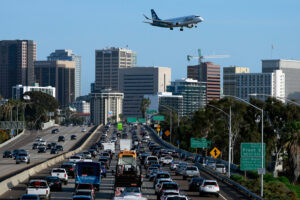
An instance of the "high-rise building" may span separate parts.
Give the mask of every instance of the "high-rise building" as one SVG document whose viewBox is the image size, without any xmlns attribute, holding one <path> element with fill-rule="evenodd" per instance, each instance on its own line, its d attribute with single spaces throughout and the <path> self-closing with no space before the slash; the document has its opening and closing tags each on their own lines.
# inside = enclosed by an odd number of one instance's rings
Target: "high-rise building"
<svg viewBox="0 0 300 200">
<path fill-rule="evenodd" d="M 31 40 L 2 40 L 0 43 L 0 94 L 5 98 L 12 98 L 12 87 L 20 84 L 23 85 L 31 85 L 35 82 L 34 77 L 34 62 L 36 59 L 36 43 Z"/>
<path fill-rule="evenodd" d="M 282 70 L 282 71 L 285 75 L 285 97 L 289 99 L 293 99 L 300 103 L 300 86 L 299 82 L 300 72 L 300 60 L 290 60 L 278 59 L 275 59 L 271 60 L 262 60 L 262 72 L 265 73 L 270 73 L 275 71 L 276 70 Z"/>
<path fill-rule="evenodd" d="M 246 67 L 231 66 L 229 67 L 224 67 L 223 70 L 223 93 L 224 95 L 228 95 L 237 96 L 236 83 L 236 75 L 242 73 L 250 73 L 250 69 Z"/>
<path fill-rule="evenodd" d="M 167 85 L 169 85 L 171 81 L 171 69 L 167 67 L 133 67 L 119 70 L 120 82 L 120 91 L 124 93 L 123 112 L 124 117 L 142 117 L 141 107 L 141 103 L 144 95 L 149 94 L 157 94 L 157 92 L 166 92 Z"/>
<path fill-rule="evenodd" d="M 206 85 L 208 85 L 204 82 L 198 82 L 197 80 L 189 79 L 182 79 L 178 80 L 172 81 L 171 85 L 167 86 L 167 90 L 168 92 L 172 92 L 173 95 L 179 95 L 183 96 L 183 116 L 189 116 L 194 112 L 198 110 L 206 105 Z"/>
<path fill-rule="evenodd" d="M 132 51 L 127 49 L 119 48 L 111 47 L 113 48 L 106 48 L 102 50 L 96 50 L 95 55 L 96 53 L 95 80 L 95 91 L 99 91 L 103 89 L 107 89 L 109 88 L 116 91 L 120 91 L 119 88 L 119 69 L 134 67 L 136 64 L 136 53 Z"/>
<path fill-rule="evenodd" d="M 76 63 L 73 61 L 65 61 L 59 60 L 55 61 L 35 61 L 35 73 L 36 81 L 42 86 L 51 86 L 56 88 L 56 98 L 60 104 L 60 106 L 63 108 L 70 105 L 69 104 L 75 100 L 75 69 Z"/>
<path fill-rule="evenodd" d="M 78 56 L 72 53 L 72 50 L 60 49 L 62 50 L 56 50 L 50 54 L 51 55 L 47 57 L 48 61 L 65 60 L 69 61 L 73 61 L 76 63 L 75 72 L 75 99 L 80 96 L 81 96 L 81 56 Z"/>
<path fill-rule="evenodd" d="M 50 95 L 54 97 L 55 99 L 55 87 L 49 86 L 43 87 L 38 85 L 40 84 L 36 83 L 31 86 L 25 86 L 21 85 L 13 86 L 12 91 L 12 98 L 17 99 L 21 99 L 24 93 L 33 91 L 37 91 L 45 93 Z"/>
<path fill-rule="evenodd" d="M 155 95 L 144 95 L 144 99 L 145 98 L 150 100 L 150 104 L 148 107 L 149 110 L 163 111 L 168 112 L 170 111 L 170 109 L 174 110 L 180 118 L 183 116 L 183 96 L 181 95 L 174 95 L 170 92 L 159 92 Z M 163 107 L 165 106 L 169 108 L 167 108 Z"/>
<path fill-rule="evenodd" d="M 91 93 L 89 94 L 90 98 L 91 118 L 92 123 L 96 125 L 102 124 L 106 124 L 107 123 L 109 119 L 113 121 L 120 121 L 120 114 L 122 114 L 122 107 L 124 95 L 122 93 L 110 90 L 111 89 L 105 89 L 107 90 L 103 90 L 98 93 Z"/>
<path fill-rule="evenodd" d="M 220 98 L 220 94 L 221 90 L 220 85 L 220 65 L 215 65 L 211 62 L 204 62 L 199 65 L 191 66 L 187 66 L 187 72 L 188 78 L 192 79 L 197 80 L 200 82 L 205 82 L 206 84 L 206 103 L 208 103 L 212 100 L 214 99 L 219 100 Z"/>
<path fill-rule="evenodd" d="M 90 113 L 90 103 L 85 101 L 75 101 L 71 103 L 70 106 L 75 108 L 78 114 L 79 113 Z"/>
<path fill-rule="evenodd" d="M 274 72 L 270 73 L 251 73 L 237 74 L 236 77 L 237 96 L 245 100 L 249 100 L 250 96 L 250 94 L 263 94 L 270 95 L 275 97 L 279 97 L 279 99 L 284 99 L 285 97 L 285 81 L 286 77 L 282 70 L 275 70 Z M 259 98 L 262 100 L 264 100 L 268 98 L 268 96 L 259 96 L 259 95 L 254 98 Z"/>
</svg>

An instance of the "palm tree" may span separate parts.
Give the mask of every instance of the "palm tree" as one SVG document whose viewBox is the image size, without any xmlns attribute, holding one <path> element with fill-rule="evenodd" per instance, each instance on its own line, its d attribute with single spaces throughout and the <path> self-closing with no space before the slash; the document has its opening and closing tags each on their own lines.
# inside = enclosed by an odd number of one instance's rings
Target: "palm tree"
<svg viewBox="0 0 300 200">
<path fill-rule="evenodd" d="M 151 103 L 150 99 L 148 98 L 143 98 L 141 102 L 141 110 L 143 118 L 145 118 L 146 114 L 146 111 L 148 107 Z"/>
</svg>

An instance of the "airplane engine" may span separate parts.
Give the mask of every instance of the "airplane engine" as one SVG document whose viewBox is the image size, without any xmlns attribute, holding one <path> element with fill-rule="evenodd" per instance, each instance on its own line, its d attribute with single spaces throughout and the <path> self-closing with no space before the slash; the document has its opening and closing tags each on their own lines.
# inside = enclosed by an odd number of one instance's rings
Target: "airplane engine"
<svg viewBox="0 0 300 200">
<path fill-rule="evenodd" d="M 189 28 L 193 28 L 194 25 L 192 24 L 188 24 L 187 27 Z"/>
</svg>

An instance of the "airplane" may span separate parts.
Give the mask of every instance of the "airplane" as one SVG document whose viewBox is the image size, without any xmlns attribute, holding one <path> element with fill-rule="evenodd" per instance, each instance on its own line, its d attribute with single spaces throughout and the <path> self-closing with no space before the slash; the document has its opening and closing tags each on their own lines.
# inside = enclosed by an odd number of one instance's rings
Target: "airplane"
<svg viewBox="0 0 300 200">
<path fill-rule="evenodd" d="M 144 17 L 148 20 L 152 20 L 152 22 L 146 21 L 143 22 L 146 23 L 147 23 L 153 26 L 163 27 L 166 28 L 170 28 L 170 30 L 173 30 L 174 27 L 180 27 L 180 31 L 183 31 L 183 27 L 191 28 L 194 27 L 196 28 L 197 27 L 197 23 L 205 21 L 204 20 L 204 19 L 198 15 L 193 15 L 182 17 L 175 18 L 163 20 L 160 19 L 155 12 L 154 9 L 151 9 L 152 19 L 148 17 L 144 14 Z"/>
</svg>

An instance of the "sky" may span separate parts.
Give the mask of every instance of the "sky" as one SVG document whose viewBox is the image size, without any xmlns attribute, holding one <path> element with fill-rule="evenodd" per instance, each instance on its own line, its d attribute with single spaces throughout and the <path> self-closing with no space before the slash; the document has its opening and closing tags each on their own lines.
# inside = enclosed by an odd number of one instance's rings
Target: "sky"
<svg viewBox="0 0 300 200">
<path fill-rule="evenodd" d="M 201 49 L 203 55 L 230 55 L 229 58 L 212 59 L 203 61 L 211 61 L 221 66 L 221 68 L 233 65 L 251 68 L 249 72 L 261 72 L 261 59 L 300 59 L 300 0 L 294 0 L 170 0 L 47 0 L 0 0 L 0 40 L 10 40 L 19 39 L 34 40 L 37 44 L 37 60 L 45 60 L 48 55 L 56 49 L 71 49 L 77 55 L 82 56 L 82 96 L 90 93 L 90 84 L 95 78 L 95 50 L 107 47 L 127 47 L 137 53 L 137 66 L 157 66 L 170 67 L 172 71 L 172 80 L 185 78 L 187 73 L 187 65 L 197 64 L 197 60 L 187 61 L 187 55 L 197 55 L 197 49 Z M 177 27 L 173 31 L 164 28 L 154 27 L 144 23 L 145 19 L 143 15 L 151 16 L 150 9 L 154 8 L 159 18 L 165 19 L 195 14 L 199 15 L 205 20 L 195 28 L 189 29 L 185 28 L 181 33 Z"/>
</svg>

